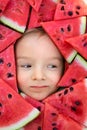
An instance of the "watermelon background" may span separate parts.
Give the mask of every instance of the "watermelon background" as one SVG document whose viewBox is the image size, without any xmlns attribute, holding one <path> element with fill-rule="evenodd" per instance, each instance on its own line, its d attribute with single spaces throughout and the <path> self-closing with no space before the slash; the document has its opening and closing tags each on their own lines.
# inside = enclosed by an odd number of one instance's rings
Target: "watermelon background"
<svg viewBox="0 0 87 130">
<path fill-rule="evenodd" d="M 21 37 L 24 33 L 27 30 L 31 29 L 35 27 L 42 27 L 50 37 L 53 41 L 54 43 L 59 49 L 64 57 L 66 63 L 66 68 L 65 72 L 63 76 L 58 84 L 58 86 L 65 88 L 62 93 L 73 86 L 77 89 L 79 90 L 74 93 L 74 91 L 70 98 L 74 101 L 73 97 L 74 98 L 78 99 L 82 90 L 82 95 L 81 99 L 83 104 L 85 104 L 86 105 L 81 107 L 81 110 L 75 111 L 75 107 L 72 108 L 76 115 L 73 115 L 70 111 L 70 113 L 65 112 L 68 111 L 69 107 L 64 108 L 64 106 L 59 105 L 59 101 L 62 99 L 57 99 L 54 93 L 51 98 L 51 96 L 47 99 L 41 102 L 41 103 L 25 95 L 23 95 L 23 97 L 26 101 L 30 103 L 35 107 L 40 110 L 41 114 L 34 120 L 23 128 L 25 130 L 38 130 L 71 130 L 75 129 L 76 130 L 80 130 L 87 129 L 87 122 L 84 121 L 87 120 L 87 88 L 86 81 L 85 83 L 87 76 L 87 26 L 87 19 L 86 21 L 87 13 L 87 0 L 74 0 L 76 1 L 70 0 L 16 0 L 0 0 L 0 78 L 4 80 L 12 88 L 18 93 L 17 85 L 16 80 L 16 67 L 14 49 L 14 45 L 17 39 Z M 67 102 L 65 103 L 71 104 L 71 101 L 68 101 L 69 95 L 71 94 L 68 94 Z M 78 84 L 83 88 L 80 91 L 78 87 L 77 88 Z M 65 95 L 63 95 L 62 100 L 66 100 Z M 81 119 L 79 119 L 79 115 L 82 111 Z M 57 102 L 60 107 L 54 106 Z M 56 93 L 60 94 L 60 92 Z"/>
</svg>

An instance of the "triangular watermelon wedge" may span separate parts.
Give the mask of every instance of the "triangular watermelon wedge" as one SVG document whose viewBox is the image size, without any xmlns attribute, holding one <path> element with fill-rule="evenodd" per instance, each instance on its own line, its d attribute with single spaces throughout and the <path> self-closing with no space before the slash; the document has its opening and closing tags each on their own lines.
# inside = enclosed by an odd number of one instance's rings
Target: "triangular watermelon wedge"
<svg viewBox="0 0 87 130">
<path fill-rule="evenodd" d="M 20 36 L 21 38 L 21 33 L 19 33 L 1 24 L 0 25 L 0 52 L 7 48 L 11 43 L 12 45 L 14 41 L 15 42 Z"/>
<path fill-rule="evenodd" d="M 6 25 L 18 31 L 23 33 L 25 31 L 27 22 L 28 21 L 29 11 L 30 6 L 26 0 L 10 0 L 10 1 L 3 14 L 0 18 L 0 21 Z"/>
<path fill-rule="evenodd" d="M 66 42 L 73 46 L 73 49 L 74 47 L 77 51 L 77 52 L 81 54 L 81 56 L 83 56 L 87 61 L 87 33 L 85 33 L 85 34 L 77 36 L 73 38 L 66 39 Z"/>
<path fill-rule="evenodd" d="M 68 38 L 80 35 L 80 34 L 84 34 L 85 33 L 86 25 L 86 17 L 81 17 L 77 18 L 65 20 L 56 21 L 44 22 L 41 23 L 42 26 L 54 42 L 56 46 L 57 46 L 64 57 L 68 63 L 72 63 L 71 62 L 76 55 L 77 53 L 75 49 L 69 44 L 64 41 L 66 37 L 67 38 Z"/>
<path fill-rule="evenodd" d="M 35 9 L 35 10 L 37 13 L 39 9 L 42 2 L 42 0 L 27 0 L 31 6 Z"/>
<path fill-rule="evenodd" d="M 14 90 L 18 91 L 17 87 L 16 74 L 15 60 L 14 51 L 14 45 L 9 46 L 7 49 L 6 49 L 0 53 L 0 77 L 10 85 Z"/>
<path fill-rule="evenodd" d="M 0 0 L 0 16 L 1 16 L 7 5 L 10 0 Z"/>
<path fill-rule="evenodd" d="M 75 1 L 71 0 L 59 0 L 57 4 L 57 7 L 55 12 L 54 19 L 55 20 L 67 19 L 81 16 L 86 16 L 87 14 L 87 0 L 73 0 Z"/>
<path fill-rule="evenodd" d="M 77 55 L 71 65 L 70 64 L 68 68 L 62 77 L 59 83 L 58 82 L 58 86 L 63 86 L 67 87 L 71 86 L 71 85 L 76 83 L 80 81 L 86 77 L 87 77 L 87 61 L 79 55 Z"/>
<path fill-rule="evenodd" d="M 28 26 L 28 29 L 35 27 L 38 27 L 42 25 L 40 24 L 41 22 L 52 21 L 54 19 L 54 15 L 57 3 L 55 1 L 51 0 L 43 0 L 37 13 L 34 9 L 32 9 L 30 19 Z"/>
<path fill-rule="evenodd" d="M 43 116 L 44 110 L 44 104 L 42 102 L 38 101 L 31 97 L 23 93 L 20 93 L 24 99 L 28 102 L 33 106 L 39 110 L 40 111 L 40 115 L 34 120 L 26 125 L 26 126 L 23 127 L 24 130 L 31 130 L 32 127 L 32 130 L 42 130 L 43 121 L 44 115 Z"/>
<path fill-rule="evenodd" d="M 75 130 L 73 129 L 78 130 L 85 130 L 84 126 L 82 126 L 74 120 L 73 120 L 67 116 L 63 116 L 65 115 L 59 113 L 58 109 L 55 108 L 48 103 L 45 103 L 44 119 L 43 128 L 43 130 Z"/>
<path fill-rule="evenodd" d="M 28 103 L 17 93 L 7 84 L 1 79 L 0 80 L 0 130 L 14 130 L 18 129 L 23 126 L 25 125 L 38 116 L 40 112 L 30 104 Z"/>
<path fill-rule="evenodd" d="M 57 108 L 57 109 L 59 112 L 60 113 L 71 118 L 75 121 L 86 127 L 87 127 L 87 79 L 85 79 L 80 82 L 61 91 L 57 92 L 54 94 L 50 96 L 46 99 L 45 100 L 44 102 L 46 102 L 53 106 L 53 107 Z"/>
</svg>

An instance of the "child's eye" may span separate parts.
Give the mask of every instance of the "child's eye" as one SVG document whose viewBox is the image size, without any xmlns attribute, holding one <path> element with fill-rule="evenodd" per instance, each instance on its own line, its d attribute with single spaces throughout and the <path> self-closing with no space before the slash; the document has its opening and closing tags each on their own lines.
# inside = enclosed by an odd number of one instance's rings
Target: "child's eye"
<svg viewBox="0 0 87 130">
<path fill-rule="evenodd" d="M 23 68 L 31 68 L 31 65 L 27 64 L 23 65 L 20 66 Z"/>
<path fill-rule="evenodd" d="M 50 65 L 52 64 L 48 65 L 48 68 L 52 69 L 51 68 L 53 69 L 58 67 L 56 66 L 58 65 L 52 65 L 54 64 Z"/>
</svg>

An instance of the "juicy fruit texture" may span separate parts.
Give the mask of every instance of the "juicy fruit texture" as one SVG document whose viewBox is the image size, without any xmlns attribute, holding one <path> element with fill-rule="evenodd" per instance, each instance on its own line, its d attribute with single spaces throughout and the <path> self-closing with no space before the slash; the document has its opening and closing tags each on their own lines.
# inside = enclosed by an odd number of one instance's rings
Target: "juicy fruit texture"
<svg viewBox="0 0 87 130">
<path fill-rule="evenodd" d="M 79 55 L 77 55 L 71 65 L 69 65 L 69 66 L 65 73 L 62 77 L 59 83 L 58 84 L 59 86 L 63 86 L 67 87 L 71 86 L 71 85 L 76 83 L 80 81 L 86 77 L 87 77 L 87 61 Z"/>
<path fill-rule="evenodd" d="M 72 119 L 67 116 L 63 116 L 65 115 L 59 113 L 57 109 L 52 106 L 48 103 L 46 103 L 45 106 L 44 115 L 44 119 L 43 130 L 75 130 L 73 129 L 78 130 L 83 130 L 84 128 L 84 127 L 80 125 Z M 48 118 L 49 116 L 49 120 Z"/>
<path fill-rule="evenodd" d="M 10 0 L 0 0 L 0 17 L 2 15 L 7 5 Z"/>
<path fill-rule="evenodd" d="M 42 25 L 45 30 L 54 42 L 59 49 L 62 54 L 68 63 L 71 63 L 72 59 L 73 60 L 77 53 L 75 49 L 69 44 L 68 44 L 64 41 L 66 37 L 67 38 L 73 37 L 78 35 L 83 34 L 85 33 L 86 25 L 86 17 L 80 17 L 78 18 L 65 20 L 57 21 L 43 22 Z M 77 29 L 76 27 L 77 24 Z M 75 32 L 74 30 L 75 28 Z"/>
<path fill-rule="evenodd" d="M 85 79 L 80 82 L 70 87 L 58 92 L 47 98 L 44 102 L 46 102 L 53 106 L 54 107 L 60 112 L 58 113 L 62 113 L 62 114 L 71 118 L 75 121 L 86 127 L 87 127 L 87 79 Z"/>
<path fill-rule="evenodd" d="M 31 130 L 32 127 L 32 130 L 41 130 L 43 125 L 44 109 L 44 104 L 36 100 L 31 97 L 26 95 L 23 93 L 21 93 L 22 97 L 33 106 L 36 108 L 40 111 L 40 115 L 35 119 L 31 122 L 27 124 L 27 125 L 22 128 L 25 130 Z"/>
<path fill-rule="evenodd" d="M 42 2 L 42 0 L 27 0 L 31 6 L 36 10 L 34 11 L 38 11 Z"/>
<path fill-rule="evenodd" d="M 10 0 L 10 1 L 3 14 L 0 18 L 0 21 L 6 25 L 18 31 L 23 33 L 25 31 L 28 17 L 29 13 L 29 5 L 26 0 Z"/>
<path fill-rule="evenodd" d="M 14 130 L 18 129 L 26 124 L 32 120 L 36 117 L 37 117 L 40 112 L 30 104 L 28 103 L 18 94 L 7 84 L 1 79 L 0 80 L 0 130 Z M 4 93 L 4 97 L 3 95 Z"/>
<path fill-rule="evenodd" d="M 56 7 L 56 3 L 52 0 L 43 0 L 41 4 L 38 12 L 37 12 L 33 9 L 32 8 L 30 20 L 29 22 L 28 29 L 35 27 L 37 27 L 41 26 L 40 23 L 43 22 L 49 21 L 53 20 Z"/>
<path fill-rule="evenodd" d="M 59 0 L 57 4 L 57 6 L 54 17 L 54 20 L 66 19 L 82 16 L 87 15 L 87 4 L 86 0 L 78 0 L 80 1 L 76 0 L 74 1 L 72 0 Z"/>
<path fill-rule="evenodd" d="M 76 49 L 79 54 L 80 52 L 81 57 L 82 55 L 87 61 L 87 33 L 85 33 L 85 34 L 77 36 L 73 38 L 66 39 L 66 42 L 73 46 L 73 48 L 75 48 Z"/>
<path fill-rule="evenodd" d="M 9 84 L 14 90 L 18 91 L 17 87 L 16 76 L 16 71 L 14 53 L 14 45 L 10 45 L 12 46 L 9 46 L 6 50 L 1 52 L 0 55 L 0 78 L 1 78 Z"/>
<path fill-rule="evenodd" d="M 14 44 L 12 43 L 14 42 L 19 38 L 21 37 L 21 34 L 5 26 L 0 24 L 0 52 L 7 48 L 10 44 Z"/>
</svg>

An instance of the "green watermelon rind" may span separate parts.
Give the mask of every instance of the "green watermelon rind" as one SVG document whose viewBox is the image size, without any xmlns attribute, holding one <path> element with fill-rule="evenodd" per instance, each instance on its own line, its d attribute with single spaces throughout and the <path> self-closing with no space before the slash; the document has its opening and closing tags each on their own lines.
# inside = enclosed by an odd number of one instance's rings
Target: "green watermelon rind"
<svg viewBox="0 0 87 130">
<path fill-rule="evenodd" d="M 87 71 L 87 61 L 82 57 L 78 54 L 77 55 L 75 58 L 75 61 Z"/>
<path fill-rule="evenodd" d="M 21 120 L 19 122 L 15 122 L 14 124 L 4 127 L 1 127 L 0 130 L 18 130 L 25 125 L 30 122 L 34 119 L 36 118 L 34 117 L 36 117 L 40 114 L 39 109 L 38 111 L 35 107 L 32 111 L 33 112 L 31 112 L 27 115 L 25 116 L 27 117 L 25 117 Z"/>
<path fill-rule="evenodd" d="M 84 34 L 86 30 L 86 17 L 84 16 L 82 16 L 81 19 L 80 32 L 80 34 Z"/>
<path fill-rule="evenodd" d="M 75 56 L 76 56 L 77 52 L 76 50 L 73 50 L 71 54 L 70 53 L 67 59 L 66 57 L 66 61 L 69 63 L 71 63 Z"/>
<path fill-rule="evenodd" d="M 26 28 L 26 26 L 22 26 L 20 25 L 16 22 L 12 20 L 7 17 L 3 16 L 1 16 L 0 19 L 1 22 L 6 25 L 19 32 L 24 33 L 24 32 Z"/>
</svg>

